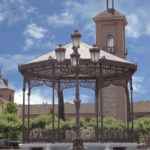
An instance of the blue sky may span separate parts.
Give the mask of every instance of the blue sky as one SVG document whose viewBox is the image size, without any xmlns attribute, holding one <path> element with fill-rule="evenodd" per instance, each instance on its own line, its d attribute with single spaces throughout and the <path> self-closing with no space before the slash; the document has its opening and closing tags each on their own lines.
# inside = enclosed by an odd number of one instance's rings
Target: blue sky
<svg viewBox="0 0 150 150">
<path fill-rule="evenodd" d="M 106 5 L 106 0 L 0 0 L 0 65 L 3 71 L 4 76 L 8 78 L 12 86 L 16 91 L 16 101 L 19 102 L 21 97 L 21 91 L 22 79 L 17 69 L 18 64 L 24 63 L 29 61 L 36 57 L 53 49 L 57 45 L 61 43 L 68 43 L 70 40 L 70 33 L 75 29 L 79 29 L 83 36 L 82 39 L 85 42 L 91 44 L 95 43 L 95 26 L 92 19 L 95 15 L 105 9 Z M 134 77 L 134 92 L 135 90 L 134 99 L 137 100 L 149 100 L 150 78 L 149 59 L 150 53 L 149 49 L 150 33 L 150 19 L 149 10 L 150 2 L 147 0 L 131 0 L 133 1 L 125 0 L 116 0 L 115 7 L 126 15 L 128 20 L 128 25 L 126 29 L 126 33 L 127 41 L 126 46 L 129 52 L 128 57 L 129 59 L 138 64 L 138 70 Z M 33 95 L 33 99 L 39 101 L 41 97 L 41 99 L 48 99 L 46 89 L 44 94 L 39 90 L 34 91 Z M 89 100 L 95 95 L 91 92 L 90 93 L 84 89 L 82 89 L 82 94 L 81 98 Z M 72 99 L 71 95 L 73 95 L 72 91 L 66 91 L 66 99 Z"/>
</svg>

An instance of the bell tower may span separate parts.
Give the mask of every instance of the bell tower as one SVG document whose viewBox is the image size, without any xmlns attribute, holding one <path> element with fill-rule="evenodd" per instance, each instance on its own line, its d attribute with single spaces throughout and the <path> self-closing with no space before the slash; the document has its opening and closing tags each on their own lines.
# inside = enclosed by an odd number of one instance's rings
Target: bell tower
<svg viewBox="0 0 150 150">
<path fill-rule="evenodd" d="M 115 7 L 114 0 L 107 0 L 106 6 L 106 10 L 100 13 L 94 17 L 94 21 L 96 24 L 96 44 L 103 50 L 113 54 L 120 57 L 125 58 L 126 58 L 127 54 L 126 48 L 125 45 L 125 26 L 127 25 L 127 21 L 125 16 L 116 10 Z"/>
<path fill-rule="evenodd" d="M 100 13 L 94 17 L 94 20 L 96 24 L 96 43 L 102 50 L 121 58 L 126 59 L 127 53 L 125 45 L 125 28 L 127 24 L 127 22 L 126 17 L 119 12 L 115 9 L 115 3 L 114 5 L 115 0 L 106 0 L 106 10 Z M 103 110 L 104 116 L 110 116 L 122 121 L 126 122 L 127 118 L 127 98 L 125 90 L 122 84 L 118 83 L 118 85 L 116 85 L 112 83 L 108 86 L 103 88 L 102 90 L 103 102 Z M 102 99 L 98 98 L 98 102 Z M 100 104 L 98 108 L 101 108 Z"/>
</svg>

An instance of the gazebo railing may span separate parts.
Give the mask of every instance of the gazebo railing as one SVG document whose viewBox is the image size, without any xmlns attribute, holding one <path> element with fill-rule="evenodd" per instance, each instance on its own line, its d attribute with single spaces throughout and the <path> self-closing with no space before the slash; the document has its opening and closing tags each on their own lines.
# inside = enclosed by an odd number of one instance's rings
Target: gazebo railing
<svg viewBox="0 0 150 150">
<path fill-rule="evenodd" d="M 101 132 L 100 130 L 97 130 L 93 128 L 88 129 L 88 128 L 86 129 L 80 129 L 81 138 L 82 138 L 84 142 L 115 142 L 119 143 L 132 142 L 137 142 L 139 141 L 138 132 L 125 129 L 104 129 L 102 133 Z M 30 131 L 30 134 L 29 139 L 27 135 L 26 138 L 26 142 L 64 142 L 71 142 L 75 139 L 76 135 L 76 129 L 57 129 L 53 130 L 43 129 L 35 129 Z"/>
<path fill-rule="evenodd" d="M 105 142 L 117 142 L 121 143 L 124 142 L 122 143 L 131 142 L 138 142 L 139 140 L 138 136 L 138 132 L 134 130 L 135 131 L 128 129 L 104 129 L 102 135 L 100 130 L 99 132 L 100 137 L 101 135 L 100 141 Z"/>
</svg>

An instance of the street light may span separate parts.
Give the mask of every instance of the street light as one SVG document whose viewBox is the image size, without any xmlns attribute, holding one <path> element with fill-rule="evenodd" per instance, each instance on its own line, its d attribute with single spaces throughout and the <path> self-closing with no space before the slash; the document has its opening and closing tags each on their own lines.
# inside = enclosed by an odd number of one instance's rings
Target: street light
<svg viewBox="0 0 150 150">
<path fill-rule="evenodd" d="M 80 136 L 80 102 L 81 104 L 79 90 L 80 90 L 79 87 L 80 86 L 79 79 L 79 68 L 80 54 L 78 52 L 78 48 L 80 48 L 80 43 L 81 35 L 79 31 L 75 30 L 74 33 L 71 34 L 72 41 L 73 45 L 73 53 L 69 56 L 71 56 L 71 64 L 75 69 L 74 68 L 75 72 L 76 86 L 75 96 L 76 94 L 74 102 L 76 111 L 76 138 L 73 142 L 73 150 L 84 150 L 83 142 Z"/>
<path fill-rule="evenodd" d="M 75 68 L 73 69 L 75 73 L 76 85 L 75 98 L 74 102 L 76 110 L 76 138 L 73 142 L 73 150 L 84 150 L 83 142 L 80 136 L 80 106 L 81 100 L 80 102 L 79 86 L 80 86 L 79 79 L 79 68 L 80 54 L 78 52 L 78 48 L 80 48 L 80 43 L 81 35 L 79 31 L 77 30 L 75 30 L 71 35 L 73 47 L 72 46 L 73 52 L 70 56 L 71 62 L 71 66 Z M 59 46 L 56 50 L 55 48 L 56 60 L 59 62 L 63 62 L 65 59 L 65 53 L 66 49 L 61 46 L 63 45 L 59 45 Z"/>
<path fill-rule="evenodd" d="M 93 63 L 97 63 L 99 61 L 100 53 L 100 48 L 95 45 L 93 45 L 93 46 L 90 50 L 91 60 Z"/>
<path fill-rule="evenodd" d="M 70 56 L 71 56 L 71 64 L 73 67 L 77 67 L 79 64 L 80 55 L 77 53 L 73 52 Z"/>
<path fill-rule="evenodd" d="M 72 41 L 73 45 L 73 49 L 74 48 L 78 49 L 80 47 L 80 43 L 81 35 L 79 31 L 77 30 L 75 30 L 74 33 L 71 34 Z"/>
<path fill-rule="evenodd" d="M 75 30 L 71 35 L 73 47 L 72 46 L 73 50 L 73 53 L 69 56 L 71 56 L 71 65 L 75 67 L 78 67 L 79 63 L 80 56 L 78 52 L 78 48 L 80 47 L 80 43 L 81 35 L 79 31 L 77 30 Z"/>
<path fill-rule="evenodd" d="M 59 63 L 63 62 L 65 59 L 65 55 L 66 49 L 62 47 L 61 43 L 58 48 L 55 49 L 56 59 Z"/>
</svg>

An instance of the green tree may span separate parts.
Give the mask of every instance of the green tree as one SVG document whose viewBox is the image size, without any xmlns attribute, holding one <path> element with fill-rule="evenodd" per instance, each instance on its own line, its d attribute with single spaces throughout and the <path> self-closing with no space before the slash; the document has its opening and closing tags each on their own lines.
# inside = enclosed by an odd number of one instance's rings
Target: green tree
<svg viewBox="0 0 150 150">
<path fill-rule="evenodd" d="M 150 118 L 148 117 L 142 117 L 144 118 L 140 118 L 134 121 L 134 125 L 136 130 L 138 130 L 140 135 L 142 136 L 146 135 L 150 135 Z"/>
<path fill-rule="evenodd" d="M 15 103 L 9 102 L 11 103 L 6 104 L 6 106 L 4 112 L 12 114 L 16 114 L 17 112 L 17 107 Z"/>
<path fill-rule="evenodd" d="M 4 113 L 0 114 L 0 138 L 9 139 L 15 139 L 15 140 L 19 138 L 21 131 L 21 122 L 19 118 L 14 114 L 7 113 Z"/>
<path fill-rule="evenodd" d="M 76 124 L 75 126 L 76 122 L 75 124 L 75 118 L 69 118 L 67 119 L 65 120 L 67 121 L 61 121 L 61 127 L 65 129 L 68 129 L 75 128 Z"/>
<path fill-rule="evenodd" d="M 116 119 L 112 117 L 108 117 L 104 118 L 104 127 L 107 129 L 121 129 L 125 128 L 125 124 L 123 122 Z"/>
<path fill-rule="evenodd" d="M 31 128 L 45 128 L 47 124 L 49 124 L 51 121 L 51 116 L 45 115 L 41 115 L 43 116 L 40 116 L 36 118 L 33 119 L 31 124 Z"/>
<path fill-rule="evenodd" d="M 0 113 L 0 138 L 6 139 L 10 139 L 14 140 L 15 138 L 15 140 L 19 138 L 21 133 L 21 125 L 22 127 L 21 121 L 17 115 L 17 109 L 16 104 L 12 103 L 7 103 L 5 107 L 4 106 L 4 111 Z"/>
<path fill-rule="evenodd" d="M 40 128 L 44 129 L 45 128 L 50 128 L 48 129 L 52 128 L 52 122 L 53 118 L 51 113 L 45 115 L 41 115 L 37 117 L 32 119 L 31 123 L 31 127 L 32 129 L 35 128 Z M 57 123 L 57 118 L 55 115 L 55 126 Z"/>
</svg>

